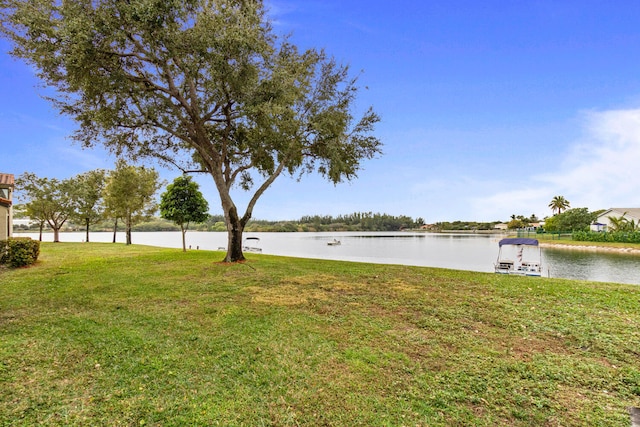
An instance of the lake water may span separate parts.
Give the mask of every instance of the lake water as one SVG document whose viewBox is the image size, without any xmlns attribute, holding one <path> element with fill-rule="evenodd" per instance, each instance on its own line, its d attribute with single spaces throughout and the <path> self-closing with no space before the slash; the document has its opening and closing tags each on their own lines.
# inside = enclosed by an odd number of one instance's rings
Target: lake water
<svg viewBox="0 0 640 427">
<path fill-rule="evenodd" d="M 498 241 L 505 236 L 478 234 L 434 234 L 399 232 L 338 232 L 334 233 L 245 233 L 245 237 L 260 237 L 259 245 L 265 254 L 310 258 L 435 267 L 483 272 L 493 272 L 493 266 L 498 254 Z M 594 281 L 640 284 L 640 256 L 631 254 L 597 253 L 585 251 L 542 248 L 542 259 L 545 276 Z M 178 248 L 182 246 L 180 232 L 133 232 L 132 237 L 133 244 Z M 189 231 L 186 235 L 187 243 L 193 249 L 214 250 L 227 245 L 227 232 L 201 232 Z M 67 232 L 60 234 L 60 241 L 79 242 L 84 240 L 85 232 Z M 112 242 L 113 233 L 90 233 L 90 240 L 94 242 Z M 37 239 L 37 233 L 16 233 L 15 236 L 26 236 Z M 342 245 L 330 246 L 326 243 L 334 238 L 340 240 Z M 52 241 L 52 233 L 44 233 L 43 240 Z M 125 242 L 124 233 L 118 233 L 116 241 Z"/>
</svg>

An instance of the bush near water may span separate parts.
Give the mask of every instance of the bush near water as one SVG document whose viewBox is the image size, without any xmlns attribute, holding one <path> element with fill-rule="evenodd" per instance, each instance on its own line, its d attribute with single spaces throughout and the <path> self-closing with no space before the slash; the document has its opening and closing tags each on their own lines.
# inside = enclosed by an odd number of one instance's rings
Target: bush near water
<svg viewBox="0 0 640 427">
<path fill-rule="evenodd" d="M 640 244 L 640 231 L 630 232 L 603 232 L 581 231 L 577 231 L 572 234 L 572 238 L 576 241 L 597 242 L 610 242 L 629 243 Z"/>
<path fill-rule="evenodd" d="M 29 238 L 11 238 L 0 241 L 0 264 L 7 265 L 14 268 L 30 265 L 37 261 L 40 251 L 40 242 Z"/>
</svg>

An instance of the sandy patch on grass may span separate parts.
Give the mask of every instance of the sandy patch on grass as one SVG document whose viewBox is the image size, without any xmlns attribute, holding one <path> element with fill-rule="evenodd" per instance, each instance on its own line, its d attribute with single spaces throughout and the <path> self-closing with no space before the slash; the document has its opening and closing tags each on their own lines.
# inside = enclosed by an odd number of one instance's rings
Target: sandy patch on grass
<svg viewBox="0 0 640 427">
<path fill-rule="evenodd" d="M 325 275 L 319 275 L 317 276 L 307 276 L 290 278 L 275 286 L 262 287 L 260 286 L 253 286 L 247 287 L 247 291 L 251 292 L 253 301 L 261 303 L 286 306 L 305 304 L 312 300 L 329 300 L 333 292 L 344 292 L 354 288 L 355 285 L 338 280 L 334 277 Z"/>
</svg>

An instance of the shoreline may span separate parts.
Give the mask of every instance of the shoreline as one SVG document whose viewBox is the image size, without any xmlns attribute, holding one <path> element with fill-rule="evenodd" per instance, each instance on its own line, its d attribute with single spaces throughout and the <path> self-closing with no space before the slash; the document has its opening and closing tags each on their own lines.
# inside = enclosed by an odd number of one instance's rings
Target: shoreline
<svg viewBox="0 0 640 427">
<path fill-rule="evenodd" d="M 545 241 L 539 241 L 540 247 L 547 248 L 554 248 L 568 250 L 575 250 L 595 252 L 604 252 L 635 255 L 640 256 L 640 248 L 630 247 L 619 247 L 595 245 L 575 244 L 559 243 L 553 243 Z"/>
</svg>

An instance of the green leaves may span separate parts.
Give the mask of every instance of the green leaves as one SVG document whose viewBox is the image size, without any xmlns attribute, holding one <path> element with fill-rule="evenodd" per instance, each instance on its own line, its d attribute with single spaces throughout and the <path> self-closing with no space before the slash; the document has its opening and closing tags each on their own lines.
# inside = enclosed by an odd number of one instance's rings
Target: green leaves
<svg viewBox="0 0 640 427">
<path fill-rule="evenodd" d="M 246 224 L 258 199 L 282 172 L 301 177 L 304 173 L 318 172 L 334 183 L 355 178 L 362 161 L 381 153 L 381 141 L 372 134 L 379 117 L 370 109 L 358 120 L 352 114 L 358 89 L 357 79 L 350 76 L 348 67 L 337 63 L 323 51 L 312 49 L 301 51 L 287 40 L 274 34 L 265 14 L 262 0 L 139 0 L 130 2 L 118 0 L 75 1 L 35 0 L 6 0 L 3 9 L 3 32 L 14 44 L 13 54 L 33 65 L 45 83 L 58 91 L 52 102 L 63 113 L 73 118 L 79 126 L 73 137 L 87 147 L 100 143 L 117 155 L 137 159 L 155 157 L 184 171 L 199 167 L 212 176 L 225 212 L 238 211 L 231 196 L 232 189 L 254 190 L 243 217 Z"/>
<path fill-rule="evenodd" d="M 197 183 L 193 182 L 189 176 L 180 176 L 167 186 L 167 190 L 161 196 L 160 208 L 161 216 L 182 226 L 191 222 L 198 223 L 205 222 L 208 218 L 208 203 L 205 199 L 200 191 Z"/>
<path fill-rule="evenodd" d="M 27 214 L 32 218 L 43 224 L 47 222 L 55 232 L 54 241 L 58 242 L 58 237 L 57 233 L 74 211 L 74 191 L 76 187 L 75 179 L 66 179 L 61 181 L 54 178 L 40 178 L 32 173 L 26 172 L 18 177 L 16 184 L 20 198 L 26 200 L 25 206 Z"/>
<path fill-rule="evenodd" d="M 555 196 L 552 200 L 548 206 L 555 212 L 557 211 L 558 214 L 570 207 L 570 204 L 568 200 L 567 200 L 562 196 Z"/>
<path fill-rule="evenodd" d="M 573 208 L 545 220 L 544 230 L 549 232 L 572 231 L 579 231 L 588 230 L 591 223 L 596 219 L 597 215 L 588 211 L 588 208 Z"/>
<path fill-rule="evenodd" d="M 116 169 L 110 173 L 106 184 L 104 198 L 106 209 L 111 217 L 124 219 L 126 225 L 127 243 L 131 244 L 131 228 L 133 224 L 152 215 L 157 209 L 154 197 L 160 186 L 157 170 L 148 168 L 128 165 L 120 159 L 116 165 Z"/>
</svg>

